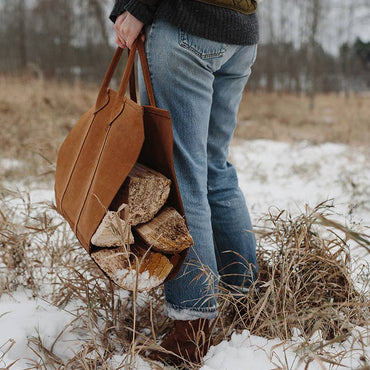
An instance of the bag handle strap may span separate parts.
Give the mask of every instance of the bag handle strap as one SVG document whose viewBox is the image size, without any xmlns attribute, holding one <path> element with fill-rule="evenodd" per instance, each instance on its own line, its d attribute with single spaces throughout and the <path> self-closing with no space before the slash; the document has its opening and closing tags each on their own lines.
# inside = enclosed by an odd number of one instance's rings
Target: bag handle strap
<svg viewBox="0 0 370 370">
<path fill-rule="evenodd" d="M 97 109 L 99 109 L 105 104 L 106 98 L 106 92 L 109 86 L 111 80 L 121 57 L 123 52 L 122 48 L 118 47 L 116 50 L 111 62 L 106 73 L 100 88 L 98 96 L 96 101 L 96 105 Z"/>
<path fill-rule="evenodd" d="M 150 77 L 149 69 L 146 56 L 143 42 L 139 36 L 134 42 L 129 53 L 129 55 L 124 75 L 121 82 L 118 94 L 123 97 L 127 89 L 128 81 L 134 81 L 135 76 L 135 72 L 133 67 L 135 58 L 136 50 L 138 50 L 142 68 L 145 84 L 149 102 L 150 105 L 156 107 L 153 89 Z M 132 94 L 132 86 L 130 91 Z M 135 84 L 130 84 L 133 86 Z"/>
<path fill-rule="evenodd" d="M 149 103 L 150 106 L 156 107 L 155 99 L 152 85 L 151 80 L 149 68 L 147 60 L 144 46 L 144 42 L 143 42 L 140 37 L 138 44 L 138 50 L 140 57 L 141 65 L 147 92 Z"/>
<path fill-rule="evenodd" d="M 135 75 L 135 68 L 133 68 L 133 70 L 130 76 L 129 85 L 130 96 L 131 100 L 133 100 L 136 104 L 137 102 L 136 86 Z"/>
<path fill-rule="evenodd" d="M 133 67 L 135 59 L 136 50 L 138 50 L 143 72 L 144 79 L 150 105 L 156 107 L 152 85 L 150 79 L 150 75 L 143 42 L 139 36 L 134 42 L 131 48 L 124 73 L 120 85 L 118 95 L 123 97 L 127 88 L 128 81 L 134 81 L 134 74 Z M 107 90 L 114 73 L 117 67 L 119 61 L 122 55 L 123 49 L 118 46 L 109 66 L 103 81 L 97 98 L 96 105 L 98 108 L 104 104 Z M 136 92 L 134 88 L 135 84 L 131 82 L 130 94 L 132 98 L 136 98 Z"/>
</svg>

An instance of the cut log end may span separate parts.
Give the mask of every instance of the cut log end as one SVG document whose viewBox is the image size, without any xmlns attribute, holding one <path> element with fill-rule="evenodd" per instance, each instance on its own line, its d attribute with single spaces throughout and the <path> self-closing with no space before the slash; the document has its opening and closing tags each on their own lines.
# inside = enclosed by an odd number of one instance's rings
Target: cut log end
<svg viewBox="0 0 370 370">
<path fill-rule="evenodd" d="M 183 218 L 173 207 L 167 207 L 157 215 L 157 216 L 147 223 L 136 227 L 135 229 L 144 241 L 154 250 L 164 253 L 178 253 L 192 246 L 193 244 L 193 240 L 190 234 Z"/>
<path fill-rule="evenodd" d="M 125 221 L 120 219 L 118 212 L 108 211 L 94 234 L 91 239 L 91 243 L 96 246 L 100 247 L 104 247 L 123 246 L 134 243 L 134 238 L 131 229 L 130 225 Z"/>
<path fill-rule="evenodd" d="M 134 252 L 129 254 L 124 247 L 119 247 L 111 249 L 102 249 L 92 252 L 91 256 L 104 272 L 119 286 L 124 289 L 132 291 L 138 290 L 139 292 L 144 291 L 148 291 L 162 284 L 169 274 L 173 267 L 172 264 L 166 256 L 152 251 L 146 251 L 142 248 L 135 245 L 132 247 Z"/>
</svg>

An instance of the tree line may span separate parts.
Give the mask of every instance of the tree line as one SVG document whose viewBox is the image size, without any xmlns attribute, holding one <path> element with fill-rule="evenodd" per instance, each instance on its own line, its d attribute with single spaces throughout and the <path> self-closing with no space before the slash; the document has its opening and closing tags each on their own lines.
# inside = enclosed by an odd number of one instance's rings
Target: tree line
<svg viewBox="0 0 370 370">
<path fill-rule="evenodd" d="M 370 43 L 353 34 L 354 26 L 366 21 L 370 14 L 368 0 L 354 0 L 347 2 L 336 0 L 279 0 L 273 1 L 265 0 L 260 3 L 259 12 L 261 39 L 258 49 L 258 55 L 248 87 L 254 90 L 277 91 L 296 93 L 306 93 L 312 97 L 318 92 L 358 92 L 370 90 Z M 100 81 L 114 52 L 113 25 L 108 19 L 108 14 L 115 0 L 0 0 L 0 73 L 9 73 L 14 74 L 28 72 L 35 74 L 41 78 L 53 78 L 73 80 Z M 328 37 L 336 46 L 334 51 L 328 47 Z"/>
</svg>

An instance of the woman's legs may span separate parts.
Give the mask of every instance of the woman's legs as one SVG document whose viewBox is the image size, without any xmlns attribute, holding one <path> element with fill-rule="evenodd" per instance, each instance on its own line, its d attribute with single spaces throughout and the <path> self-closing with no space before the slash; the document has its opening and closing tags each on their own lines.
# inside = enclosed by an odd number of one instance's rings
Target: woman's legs
<svg viewBox="0 0 370 370">
<path fill-rule="evenodd" d="M 226 62 L 215 73 L 215 79 L 213 85 L 213 93 L 208 138 L 207 156 L 208 160 L 208 198 L 211 209 L 213 230 L 218 266 L 222 282 L 227 284 L 228 288 L 237 287 L 248 288 L 253 280 L 255 280 L 257 272 L 256 249 L 256 241 L 252 229 L 252 224 L 243 194 L 239 187 L 235 168 L 227 161 L 229 145 L 236 125 L 237 112 L 244 88 L 251 72 L 251 67 L 256 57 L 257 45 L 243 46 Z"/>
<path fill-rule="evenodd" d="M 194 245 L 190 250 L 179 274 L 172 280 L 165 284 L 166 310 L 168 317 L 179 320 L 188 320 L 200 318 L 214 318 L 217 314 L 218 270 L 213 238 L 212 225 L 219 236 L 217 240 L 223 240 L 226 229 L 219 220 L 221 216 L 217 210 L 223 198 L 219 198 L 216 184 L 219 180 L 217 174 L 211 174 L 214 160 L 208 161 L 210 149 L 208 145 L 208 136 L 218 138 L 217 129 L 210 127 L 214 120 L 211 116 L 215 111 L 212 101 L 216 81 L 215 74 L 241 47 L 219 43 L 190 35 L 162 20 L 156 20 L 151 27 L 147 28 L 145 47 L 157 106 L 170 111 L 173 126 L 174 142 L 174 163 L 180 190 L 191 235 L 194 240 Z M 148 104 L 141 73 L 139 80 L 142 104 Z M 225 121 L 227 136 L 231 137 L 234 126 L 234 117 Z M 210 202 L 214 209 L 211 216 Z M 218 140 L 225 140 L 220 135 Z M 224 232 L 217 231 L 222 228 Z"/>
<path fill-rule="evenodd" d="M 145 46 L 157 106 L 170 111 L 173 126 L 174 144 L 174 160 L 175 168 L 189 228 L 195 244 L 190 250 L 179 274 L 172 280 L 165 284 L 166 310 L 168 315 L 174 319 L 189 320 L 204 317 L 212 318 L 217 315 L 216 298 L 217 290 L 217 264 L 214 251 L 210 209 L 207 197 L 207 143 L 208 127 L 212 98 L 212 92 L 213 74 L 197 59 L 196 55 L 190 53 L 179 44 L 179 30 L 166 22 L 158 20 L 147 30 Z M 206 274 L 202 274 L 202 265 L 209 271 L 210 280 Z M 140 92 L 146 91 L 141 78 L 140 83 Z M 145 102 L 145 93 L 141 100 Z"/>
</svg>

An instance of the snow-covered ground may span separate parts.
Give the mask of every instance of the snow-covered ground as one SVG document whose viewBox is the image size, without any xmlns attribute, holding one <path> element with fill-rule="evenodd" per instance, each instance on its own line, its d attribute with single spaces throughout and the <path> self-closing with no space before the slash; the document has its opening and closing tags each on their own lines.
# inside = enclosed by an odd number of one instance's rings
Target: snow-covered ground
<svg viewBox="0 0 370 370">
<path fill-rule="evenodd" d="M 259 226 L 263 224 L 262 219 L 269 212 L 277 214 L 279 210 L 287 210 L 292 216 L 304 213 L 306 204 L 311 210 L 321 202 L 328 200 L 333 205 L 331 219 L 356 230 L 363 232 L 370 227 L 370 148 L 359 149 L 342 144 L 330 143 L 315 145 L 303 141 L 295 143 L 278 142 L 269 140 L 254 140 L 240 142 L 232 147 L 230 153 L 232 162 L 238 170 L 240 185 L 245 195 L 254 225 Z M 357 260 L 361 259 L 366 263 L 370 263 L 370 255 L 362 248 L 354 246 L 353 255 Z"/>
<path fill-rule="evenodd" d="M 322 201 L 333 198 L 336 210 L 342 221 L 353 222 L 369 225 L 370 207 L 370 150 L 353 148 L 343 144 L 327 143 L 319 145 L 313 145 L 307 142 L 289 143 L 266 140 L 256 140 L 252 141 L 245 141 L 235 145 L 231 149 L 231 160 L 238 169 L 240 184 L 246 196 L 252 217 L 256 221 L 259 216 L 265 214 L 272 207 L 289 210 L 293 214 L 304 212 L 304 205 L 308 204 L 312 207 Z"/>
<path fill-rule="evenodd" d="M 369 226 L 370 206 L 370 160 L 368 152 L 341 144 L 328 143 L 314 146 L 304 142 L 294 144 L 264 140 L 235 142 L 230 152 L 231 160 L 238 169 L 241 188 L 244 192 L 253 222 L 257 226 L 262 222 L 262 218 L 269 210 L 286 209 L 293 214 L 301 213 L 307 204 L 312 208 L 322 201 L 333 198 L 337 220 L 350 226 Z M 10 369 L 25 369 L 32 359 L 38 358 L 29 348 L 28 339 L 40 335 L 46 347 L 50 347 L 66 325 L 74 319 L 73 307 L 61 311 L 42 299 L 32 297 L 32 291 L 16 291 L 12 297 L 4 294 L 0 297 L 0 369 L 9 366 L 13 361 L 20 359 Z M 211 348 L 205 359 L 204 370 L 223 370 L 246 369 L 260 370 L 275 369 L 305 369 L 305 363 L 299 363 L 299 357 L 295 350 L 301 339 L 299 332 L 289 341 L 269 340 L 251 335 L 247 330 L 240 334 L 234 333 L 230 341 L 225 341 Z M 350 369 L 355 369 L 364 363 L 359 360 L 362 355 L 370 359 L 370 342 L 369 333 L 363 328 L 356 328 L 344 343 L 331 345 L 331 351 L 338 354 L 338 362 Z M 67 327 L 56 343 L 53 351 L 63 360 L 70 358 L 79 348 L 86 334 L 72 331 Z M 33 203 L 53 200 L 52 184 L 46 188 L 36 184 L 27 188 Z M 336 369 L 341 367 L 324 363 L 318 358 L 313 358 L 308 369 Z M 361 256 L 364 263 L 370 259 L 363 249 L 354 251 L 357 256 Z M 341 356 L 350 348 L 359 348 L 346 358 Z M 137 362 L 137 369 L 150 368 L 141 360 Z M 11 170 L 11 162 L 8 162 L 2 169 Z M 13 205 L 22 208 L 22 201 Z M 363 344 L 356 338 L 361 334 Z M 5 356 L 1 355 L 12 346 Z M 22 190 L 21 183 L 16 186 Z M 123 359 L 116 358 L 117 363 Z M 13 165 L 19 167 L 19 162 Z"/>
</svg>

